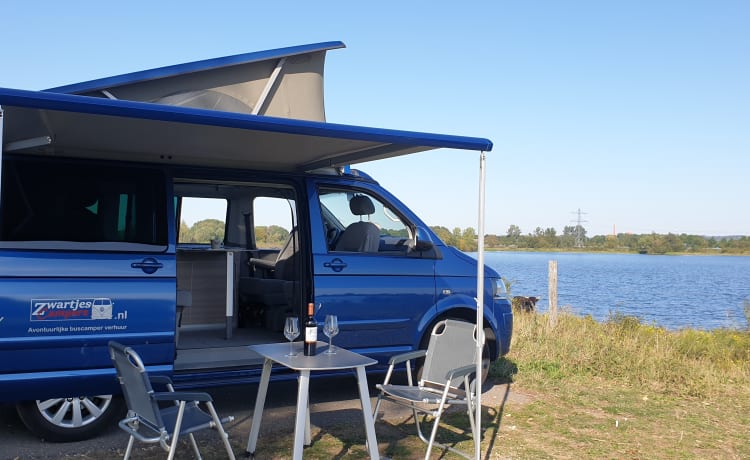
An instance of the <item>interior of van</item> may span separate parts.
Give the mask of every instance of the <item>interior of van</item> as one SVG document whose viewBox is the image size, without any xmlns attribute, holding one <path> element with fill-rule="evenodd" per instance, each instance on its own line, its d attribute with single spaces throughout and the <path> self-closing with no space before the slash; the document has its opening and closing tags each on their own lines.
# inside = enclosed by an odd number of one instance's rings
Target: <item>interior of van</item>
<svg viewBox="0 0 750 460">
<path fill-rule="evenodd" d="M 247 345 L 285 340 L 282 332 L 285 317 L 293 312 L 293 305 L 299 305 L 299 233 L 297 229 L 295 190 L 289 185 L 213 182 L 175 181 L 174 188 L 176 213 L 178 225 L 176 258 L 177 278 L 177 323 L 175 372 L 184 371 L 245 366 L 263 361 L 248 349 Z"/>
</svg>

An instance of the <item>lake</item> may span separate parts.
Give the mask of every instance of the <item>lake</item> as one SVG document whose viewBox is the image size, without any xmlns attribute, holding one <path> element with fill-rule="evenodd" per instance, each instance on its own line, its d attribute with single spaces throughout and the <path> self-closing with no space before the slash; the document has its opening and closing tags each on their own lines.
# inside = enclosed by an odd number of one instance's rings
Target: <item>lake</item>
<svg viewBox="0 0 750 460">
<path fill-rule="evenodd" d="M 550 260 L 558 260 L 558 308 L 564 307 L 579 315 L 589 315 L 598 320 L 606 320 L 612 312 L 637 317 L 645 324 L 654 324 L 673 330 L 684 328 L 706 329 L 727 328 L 747 328 L 748 324 L 743 312 L 744 302 L 750 301 L 750 257 L 736 256 L 705 256 L 518 252 L 485 252 L 485 263 L 494 268 L 506 279 L 511 281 L 511 295 L 536 296 L 542 298 L 537 304 L 538 311 L 548 311 L 548 264 Z"/>
</svg>

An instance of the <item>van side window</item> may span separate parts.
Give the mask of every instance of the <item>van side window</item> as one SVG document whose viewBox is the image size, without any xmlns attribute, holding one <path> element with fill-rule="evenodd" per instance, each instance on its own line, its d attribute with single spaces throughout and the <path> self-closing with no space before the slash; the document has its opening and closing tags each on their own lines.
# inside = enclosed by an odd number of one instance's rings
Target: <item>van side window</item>
<svg viewBox="0 0 750 460">
<path fill-rule="evenodd" d="M 167 221 L 165 179 L 160 171 L 136 168 L 99 166 L 74 162 L 49 161 L 37 159 L 9 160 L 3 166 L 2 189 L 0 197 L 0 242 L 3 246 L 26 247 L 9 242 L 45 242 L 27 246 L 49 248 L 71 248 L 67 242 L 77 243 L 104 242 L 167 246 Z M 113 249 L 110 247 L 77 245 L 74 249 Z M 129 247 L 117 247 L 126 251 Z"/>
<path fill-rule="evenodd" d="M 269 249 L 267 248 L 282 249 L 292 230 L 296 225 L 296 206 L 294 200 L 287 198 L 283 198 L 259 196 L 253 200 L 253 215 L 255 243 L 255 248 Z"/>
<path fill-rule="evenodd" d="M 412 239 L 412 232 L 395 211 L 375 197 L 362 191 L 345 190 L 333 190 L 321 189 L 320 194 L 320 202 L 328 247 L 330 251 L 340 251 L 374 253 L 405 254 Z"/>
<path fill-rule="evenodd" d="M 180 227 L 178 233 L 178 243 L 193 243 L 208 244 L 214 239 L 224 241 L 227 209 L 228 205 L 227 199 L 220 198 L 180 197 L 181 205 L 178 209 L 180 220 Z"/>
</svg>

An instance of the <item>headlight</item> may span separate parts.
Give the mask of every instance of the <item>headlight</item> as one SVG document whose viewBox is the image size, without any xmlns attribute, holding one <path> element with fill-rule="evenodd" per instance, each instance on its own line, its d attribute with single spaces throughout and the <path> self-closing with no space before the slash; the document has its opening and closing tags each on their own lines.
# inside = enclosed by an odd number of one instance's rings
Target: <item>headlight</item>
<svg viewBox="0 0 750 460">
<path fill-rule="evenodd" d="M 501 277 L 494 280 L 493 289 L 493 297 L 498 298 L 507 299 L 508 296 L 505 284 Z"/>
</svg>

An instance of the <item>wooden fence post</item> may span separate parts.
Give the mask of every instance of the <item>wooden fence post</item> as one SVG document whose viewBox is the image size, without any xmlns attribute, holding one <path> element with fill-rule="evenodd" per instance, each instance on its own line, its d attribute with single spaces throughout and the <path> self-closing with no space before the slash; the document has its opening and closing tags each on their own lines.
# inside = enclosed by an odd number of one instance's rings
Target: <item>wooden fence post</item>
<svg viewBox="0 0 750 460">
<path fill-rule="evenodd" d="M 557 308 L 558 304 L 557 293 L 557 287 L 558 269 L 556 260 L 550 260 L 548 267 L 548 284 L 549 306 L 549 323 L 552 328 L 557 324 Z"/>
</svg>

